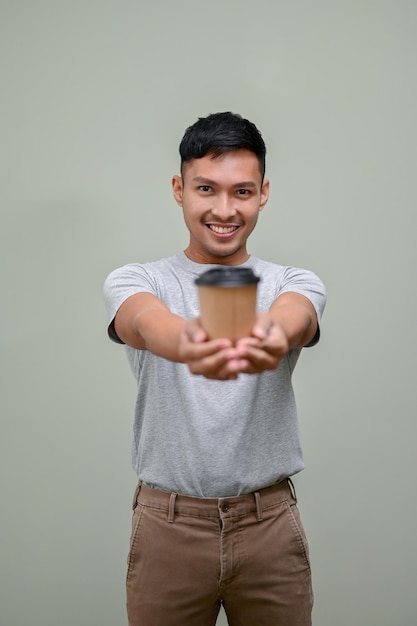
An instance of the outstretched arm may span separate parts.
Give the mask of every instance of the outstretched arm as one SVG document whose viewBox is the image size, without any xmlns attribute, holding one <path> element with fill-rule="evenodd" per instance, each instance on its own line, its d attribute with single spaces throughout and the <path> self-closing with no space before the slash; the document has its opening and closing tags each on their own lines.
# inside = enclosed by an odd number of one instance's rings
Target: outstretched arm
<svg viewBox="0 0 417 626">
<path fill-rule="evenodd" d="M 250 338 L 244 338 L 238 342 L 237 348 L 240 359 L 247 361 L 246 373 L 257 373 L 278 367 L 280 361 L 291 349 L 300 348 L 310 343 L 314 338 L 318 330 L 317 314 L 311 301 L 304 296 L 295 292 L 286 292 L 278 297 L 273 303 L 267 313 L 259 313 Z"/>
<path fill-rule="evenodd" d="M 238 367 L 233 361 L 236 357 L 236 349 L 232 347 L 232 342 L 227 339 L 219 339 L 208 341 L 206 334 L 197 320 L 188 321 L 170 311 L 166 305 L 154 295 L 146 292 L 142 292 L 132 296 L 123 303 L 117 313 L 114 322 L 114 328 L 117 335 L 122 342 L 137 349 L 148 350 L 157 355 L 172 361 L 186 363 L 192 373 L 200 374 L 208 378 L 222 379 L 235 378 Z"/>
<path fill-rule="evenodd" d="M 186 363 L 192 373 L 215 379 L 234 379 L 241 373 L 256 373 L 277 368 L 281 360 L 290 349 L 299 348 L 309 343 L 315 336 L 318 326 L 316 313 L 312 304 L 305 296 L 292 292 L 282 294 L 276 299 L 267 313 L 259 313 L 252 332 L 252 336 L 239 341 L 235 347 L 229 339 L 209 340 L 198 318 L 189 321 L 171 312 L 165 304 L 152 294 L 148 293 L 135 294 L 126 300 L 117 312 L 114 322 L 114 327 L 118 337 L 126 344 L 139 349 L 148 350 L 157 355 L 172 361 Z"/>
</svg>

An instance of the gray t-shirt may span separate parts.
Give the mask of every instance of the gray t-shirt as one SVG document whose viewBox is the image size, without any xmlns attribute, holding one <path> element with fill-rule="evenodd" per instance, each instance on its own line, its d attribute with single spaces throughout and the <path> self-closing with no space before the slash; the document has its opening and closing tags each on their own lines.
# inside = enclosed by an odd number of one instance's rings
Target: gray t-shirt
<svg viewBox="0 0 417 626">
<path fill-rule="evenodd" d="M 133 466 L 140 480 L 150 487 L 200 497 L 224 497 L 248 493 L 270 485 L 303 469 L 297 414 L 291 378 L 300 350 L 290 350 L 276 370 L 254 375 L 242 374 L 235 380 L 218 381 L 191 374 L 186 365 L 172 362 L 149 352 L 125 346 L 128 360 L 138 387 L 133 432 L 132 457 Z M 163 301 L 173 313 L 188 319 L 199 315 L 198 294 L 194 281 L 199 274 L 213 266 L 195 263 L 182 253 L 170 258 L 143 264 L 129 264 L 113 271 L 105 281 L 104 296 L 110 324 L 109 337 L 118 342 L 114 331 L 113 320 L 121 304 L 134 293 L 150 292 Z M 324 285 L 316 275 L 310 271 L 277 265 L 252 256 L 243 266 L 251 267 L 261 280 L 258 286 L 257 310 L 267 311 L 278 295 L 285 292 L 297 292 L 307 297 L 313 303 L 320 321 L 326 298 Z M 319 339 L 317 335 L 311 346 Z"/>
</svg>

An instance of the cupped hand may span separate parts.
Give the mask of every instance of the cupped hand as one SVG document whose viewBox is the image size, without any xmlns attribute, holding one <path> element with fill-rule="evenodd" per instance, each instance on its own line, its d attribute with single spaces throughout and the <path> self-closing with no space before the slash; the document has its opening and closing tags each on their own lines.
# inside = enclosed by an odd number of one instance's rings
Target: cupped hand
<svg viewBox="0 0 417 626">
<path fill-rule="evenodd" d="M 249 364 L 247 360 L 240 354 L 237 348 L 233 346 L 232 341 L 226 338 L 220 339 L 209 340 L 205 331 L 200 322 L 200 318 L 193 318 L 187 322 L 180 337 L 179 354 L 182 362 L 186 363 L 191 373 L 204 376 L 210 379 L 224 380 L 235 379 L 240 372 L 246 371 Z"/>
<path fill-rule="evenodd" d="M 289 349 L 288 339 L 283 329 L 273 321 L 269 313 L 258 313 L 251 336 L 239 340 L 234 346 L 228 338 L 209 340 L 199 318 L 193 318 L 186 323 L 180 338 L 179 354 L 182 362 L 186 363 L 191 373 L 211 379 L 223 380 L 236 379 L 240 373 L 257 374 L 264 371 L 276 369 Z"/>
<path fill-rule="evenodd" d="M 278 325 L 274 323 L 271 317 L 268 313 L 258 313 L 256 322 L 253 328 L 251 337 L 239 340 L 236 345 L 237 354 L 237 358 L 248 363 L 244 373 L 260 373 L 267 370 L 272 370 L 277 368 L 281 360 L 289 350 L 289 346 L 287 337 L 283 329 Z"/>
</svg>

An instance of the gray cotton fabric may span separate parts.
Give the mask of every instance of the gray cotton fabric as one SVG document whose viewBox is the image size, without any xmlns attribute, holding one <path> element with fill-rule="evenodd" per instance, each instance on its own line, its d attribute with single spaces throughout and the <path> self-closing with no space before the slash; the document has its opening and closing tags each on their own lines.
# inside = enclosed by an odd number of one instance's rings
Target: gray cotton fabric
<svg viewBox="0 0 417 626">
<path fill-rule="evenodd" d="M 125 346 L 128 361 L 137 382 L 137 390 L 132 447 L 132 462 L 139 479 L 149 487 L 199 497 L 226 497 L 252 492 L 277 482 L 302 470 L 303 464 L 296 407 L 291 380 L 300 350 L 291 350 L 276 369 L 256 375 L 242 374 L 236 380 L 218 381 L 191 374 L 185 364 L 171 362 L 146 351 Z M 104 285 L 104 295 L 109 321 L 109 337 L 118 342 L 112 323 L 121 304 L 134 293 L 150 292 L 163 301 L 172 312 L 188 319 L 199 315 L 198 294 L 194 281 L 202 272 L 215 266 L 198 264 L 188 259 L 183 252 L 170 258 L 143 264 L 132 263 L 115 270 L 107 278 Z M 285 292 L 298 292 L 311 300 L 320 322 L 326 299 L 324 284 L 313 272 L 297 268 L 280 266 L 251 256 L 243 266 L 251 267 L 261 280 L 258 286 L 257 310 L 266 311 L 277 296 Z"/>
</svg>

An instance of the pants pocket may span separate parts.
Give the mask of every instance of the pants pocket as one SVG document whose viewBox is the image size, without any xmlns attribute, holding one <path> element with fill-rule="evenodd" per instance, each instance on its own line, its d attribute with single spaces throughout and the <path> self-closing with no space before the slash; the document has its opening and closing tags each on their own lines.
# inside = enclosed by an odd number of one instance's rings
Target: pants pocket
<svg viewBox="0 0 417 626">
<path fill-rule="evenodd" d="M 141 523 L 143 515 L 144 507 L 136 503 L 135 506 L 132 518 L 132 530 L 130 540 L 130 546 L 127 561 L 127 572 L 126 579 L 128 580 L 131 572 L 135 563 L 137 557 L 139 538 Z"/>
<path fill-rule="evenodd" d="M 308 542 L 306 536 L 301 520 L 300 514 L 297 506 L 295 502 L 287 501 L 287 510 L 290 524 L 292 529 L 300 551 L 300 553 L 305 563 L 310 571 L 310 559 Z"/>
</svg>

